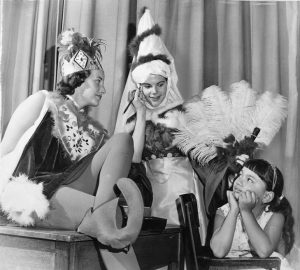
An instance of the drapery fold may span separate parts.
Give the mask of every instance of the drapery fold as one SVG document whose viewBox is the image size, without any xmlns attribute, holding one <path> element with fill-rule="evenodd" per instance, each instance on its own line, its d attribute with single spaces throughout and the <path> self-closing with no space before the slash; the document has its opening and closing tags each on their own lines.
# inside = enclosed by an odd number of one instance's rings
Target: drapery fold
<svg viewBox="0 0 300 270">
<path fill-rule="evenodd" d="M 52 19 L 57 13 L 56 5 L 58 1 L 42 0 L 44 1 L 35 1 L 19 0 L 15 1 L 5 0 L 1 0 L 3 10 L 2 27 L 2 33 L 1 88 L 1 129 L 4 131 L 13 112 L 20 103 L 29 95 L 43 88 L 44 84 L 50 81 L 49 77 L 53 72 L 53 67 L 50 72 L 51 64 L 54 60 L 53 57 L 46 58 L 47 51 L 53 44 L 53 37 L 56 37 L 56 28 L 50 28 Z"/>
</svg>

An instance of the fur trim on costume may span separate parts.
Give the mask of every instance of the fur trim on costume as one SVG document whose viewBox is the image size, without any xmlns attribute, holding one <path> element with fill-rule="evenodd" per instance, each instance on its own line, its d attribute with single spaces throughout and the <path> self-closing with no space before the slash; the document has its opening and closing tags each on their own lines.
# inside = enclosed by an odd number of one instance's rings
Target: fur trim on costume
<svg viewBox="0 0 300 270">
<path fill-rule="evenodd" d="M 46 215 L 49 209 L 49 202 L 43 193 L 43 184 L 41 183 L 38 184 L 28 179 L 27 175 L 20 175 L 20 176 L 12 178 L 10 182 L 6 185 L 4 190 L 1 196 L 0 201 L 2 210 L 6 213 L 8 218 L 16 222 L 22 226 L 29 226 L 34 225 L 34 213 L 38 218 L 43 219 Z"/>
<path fill-rule="evenodd" d="M 159 36 L 161 35 L 161 29 L 159 25 L 157 24 L 155 24 L 152 28 L 144 32 L 140 35 L 137 36 L 130 42 L 129 47 L 130 54 L 133 56 L 137 56 L 140 44 L 145 38 L 153 34 Z"/>
<path fill-rule="evenodd" d="M 160 60 L 168 65 L 170 65 L 171 62 L 166 55 L 162 54 L 155 55 L 151 54 L 150 54 L 143 56 L 139 57 L 138 62 L 136 62 L 132 63 L 131 69 L 134 70 L 137 66 L 156 60 Z"/>
</svg>

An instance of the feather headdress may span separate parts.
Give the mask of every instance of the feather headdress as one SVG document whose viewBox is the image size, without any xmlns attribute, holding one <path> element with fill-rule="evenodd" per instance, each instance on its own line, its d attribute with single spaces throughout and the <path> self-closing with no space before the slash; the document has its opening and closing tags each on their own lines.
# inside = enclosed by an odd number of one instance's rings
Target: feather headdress
<svg viewBox="0 0 300 270">
<path fill-rule="evenodd" d="M 189 155 L 200 164 L 205 165 L 216 157 L 225 158 L 225 161 L 243 153 L 251 155 L 257 147 L 263 147 L 269 144 L 280 128 L 287 115 L 287 100 L 281 95 L 272 93 L 267 91 L 260 95 L 255 90 L 251 89 L 247 82 L 243 81 L 232 84 L 229 92 L 225 92 L 216 86 L 209 87 L 202 92 L 202 95 L 192 101 L 185 104 L 185 124 L 178 132 L 175 136 L 175 143 L 185 154 Z M 258 135 L 253 133 L 254 129 Z"/>
<path fill-rule="evenodd" d="M 105 44 L 101 39 L 97 39 L 85 37 L 81 33 L 75 32 L 72 28 L 61 33 L 58 37 L 58 41 L 57 45 L 59 53 L 59 59 L 61 75 L 66 76 L 79 71 L 86 70 L 102 69 L 101 62 L 102 59 L 101 46 Z"/>
</svg>

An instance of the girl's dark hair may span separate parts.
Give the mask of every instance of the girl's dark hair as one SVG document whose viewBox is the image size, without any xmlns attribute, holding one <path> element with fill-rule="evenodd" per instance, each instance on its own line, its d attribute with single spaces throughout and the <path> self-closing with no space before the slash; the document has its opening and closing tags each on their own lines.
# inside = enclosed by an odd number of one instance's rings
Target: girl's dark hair
<svg viewBox="0 0 300 270">
<path fill-rule="evenodd" d="M 78 87 L 90 76 L 91 72 L 90 70 L 84 70 L 74 73 L 73 73 L 62 78 L 60 82 L 57 85 L 57 86 L 56 90 L 63 96 L 70 95 L 74 94 L 75 89 Z"/>
<path fill-rule="evenodd" d="M 246 167 L 257 174 L 266 184 L 266 191 L 274 191 L 274 197 L 272 201 L 267 204 L 268 206 L 266 211 L 277 212 L 282 213 L 285 219 L 282 233 L 282 237 L 284 241 L 285 245 L 285 254 L 289 253 L 293 245 L 294 241 L 294 230 L 293 232 L 294 219 L 292 215 L 292 209 L 290 204 L 286 197 L 282 197 L 282 194 L 284 186 L 284 181 L 283 176 L 281 172 L 277 167 L 273 166 L 265 160 L 261 159 L 253 159 L 245 162 L 244 167 Z"/>
</svg>

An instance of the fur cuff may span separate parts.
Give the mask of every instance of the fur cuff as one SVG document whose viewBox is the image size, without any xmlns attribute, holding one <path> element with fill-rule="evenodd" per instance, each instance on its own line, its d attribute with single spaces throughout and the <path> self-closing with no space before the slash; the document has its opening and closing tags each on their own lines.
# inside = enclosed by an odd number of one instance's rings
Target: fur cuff
<svg viewBox="0 0 300 270">
<path fill-rule="evenodd" d="M 20 175 L 19 177 L 14 177 L 8 182 L 3 191 L 1 195 L 0 202 L 2 210 L 4 211 L 8 218 L 22 226 L 30 226 L 35 224 L 34 215 L 43 220 L 49 210 L 49 202 L 43 193 L 43 184 L 41 183 L 38 184 L 28 179 L 27 175 Z"/>
</svg>

